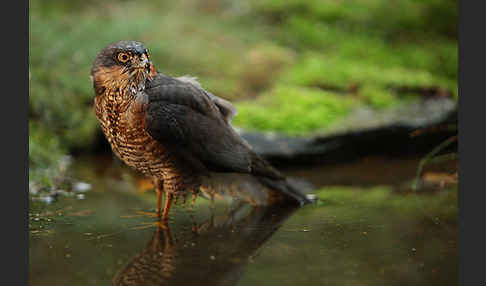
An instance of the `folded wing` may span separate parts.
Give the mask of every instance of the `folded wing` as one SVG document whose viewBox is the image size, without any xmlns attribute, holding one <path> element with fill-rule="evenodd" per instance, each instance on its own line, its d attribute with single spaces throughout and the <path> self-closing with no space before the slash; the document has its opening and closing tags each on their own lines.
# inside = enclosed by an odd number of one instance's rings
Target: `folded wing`
<svg viewBox="0 0 486 286">
<path fill-rule="evenodd" d="M 211 94 L 202 89 L 199 84 L 195 83 L 190 80 L 173 78 L 160 74 L 147 85 L 145 91 L 149 98 L 149 105 L 146 115 L 146 129 L 153 138 L 163 144 L 175 146 L 201 161 L 209 170 L 223 172 L 231 172 L 250 173 L 274 179 L 283 179 L 282 175 L 254 152 L 248 144 L 234 131 L 229 122 L 236 113 L 236 108 L 227 101 Z"/>
</svg>

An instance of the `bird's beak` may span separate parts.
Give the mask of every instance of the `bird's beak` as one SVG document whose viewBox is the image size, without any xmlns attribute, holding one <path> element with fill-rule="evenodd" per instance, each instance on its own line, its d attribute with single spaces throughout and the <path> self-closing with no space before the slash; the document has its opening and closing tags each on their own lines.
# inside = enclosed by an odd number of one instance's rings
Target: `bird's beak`
<svg viewBox="0 0 486 286">
<path fill-rule="evenodd" d="M 138 62 L 136 59 L 134 64 L 137 69 L 150 69 L 150 62 L 148 58 L 145 53 L 142 53 L 138 58 Z"/>
<path fill-rule="evenodd" d="M 141 60 L 144 62 L 142 63 L 144 66 L 147 73 L 150 73 L 151 71 L 151 62 L 146 54 L 144 54 L 146 53 L 142 54 Z"/>
<path fill-rule="evenodd" d="M 150 64 L 149 61 L 149 60 L 145 53 L 140 57 L 141 65 L 145 67 L 146 67 Z"/>
</svg>

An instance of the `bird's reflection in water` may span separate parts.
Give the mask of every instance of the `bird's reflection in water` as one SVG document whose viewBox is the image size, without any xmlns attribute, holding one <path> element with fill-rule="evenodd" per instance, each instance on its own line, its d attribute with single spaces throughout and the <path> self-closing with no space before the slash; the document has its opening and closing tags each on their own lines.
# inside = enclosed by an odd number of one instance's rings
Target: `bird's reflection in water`
<svg viewBox="0 0 486 286">
<path fill-rule="evenodd" d="M 214 217 L 203 223 L 193 223 L 190 229 L 171 232 L 168 225 L 159 225 L 147 245 L 121 269 L 112 280 L 112 285 L 235 285 L 243 272 L 245 266 L 258 249 L 282 224 L 295 210 L 295 207 L 277 205 L 266 207 L 253 207 L 245 203 L 241 203 L 227 214 L 219 217 Z"/>
</svg>

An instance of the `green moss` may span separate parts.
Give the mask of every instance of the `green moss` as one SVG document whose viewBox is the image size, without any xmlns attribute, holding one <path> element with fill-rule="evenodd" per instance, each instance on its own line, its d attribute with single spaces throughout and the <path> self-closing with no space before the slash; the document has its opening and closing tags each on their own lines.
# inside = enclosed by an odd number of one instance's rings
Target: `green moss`
<svg viewBox="0 0 486 286">
<path fill-rule="evenodd" d="M 58 137 L 50 130 L 41 124 L 31 120 L 29 123 L 29 182 L 35 183 L 41 188 L 49 188 L 54 184 L 53 179 L 58 173 L 58 168 L 61 158 L 66 153 L 66 149 L 61 144 Z"/>
<path fill-rule="evenodd" d="M 240 102 L 236 104 L 239 112 L 233 123 L 237 126 L 252 129 L 283 132 L 289 134 L 303 134 L 319 130 L 327 127 L 335 120 L 349 113 L 352 106 L 356 103 L 352 99 L 344 97 L 338 94 L 317 89 L 282 85 L 277 87 L 253 101 L 249 102 Z"/>
<path fill-rule="evenodd" d="M 420 1 L 398 0 L 394 1 L 380 0 L 369 0 L 365 1 L 359 0 L 335 1 L 307 0 L 253 0 L 252 5 L 257 12 L 271 19 L 280 19 L 295 16 L 304 17 L 311 20 L 340 25 L 347 29 L 369 29 L 386 36 L 397 39 L 404 37 L 452 37 L 457 34 L 457 2 L 453 0 L 428 0 Z"/>
<path fill-rule="evenodd" d="M 36 168 L 45 167 L 57 161 L 66 150 L 62 147 L 59 141 L 58 137 L 49 130 L 43 126 L 35 122 L 30 121 L 29 124 L 29 161 L 30 167 Z"/>
<path fill-rule="evenodd" d="M 400 100 L 396 96 L 390 89 L 386 89 L 372 86 L 365 86 L 359 89 L 359 93 L 360 97 L 362 97 L 365 102 L 370 105 L 376 108 L 387 108 L 394 107 L 400 104 Z"/>
<path fill-rule="evenodd" d="M 308 0 L 299 1 L 263 0 L 254 3 L 255 9 L 272 21 L 278 20 L 284 26 L 276 34 L 276 39 L 286 45 L 290 45 L 300 52 L 300 60 L 286 72 L 281 81 L 297 85 L 326 87 L 351 90 L 361 86 L 371 86 L 375 89 L 383 89 L 391 87 L 436 87 L 445 88 L 457 98 L 457 39 L 455 34 L 457 23 L 457 9 L 453 0 L 406 1 L 399 0 L 393 2 L 381 0 L 364 1 L 354 0 L 341 2 Z M 443 19 L 451 19 L 449 23 Z"/>
<path fill-rule="evenodd" d="M 297 85 L 312 86 L 326 86 L 349 90 L 356 86 L 372 85 L 380 87 L 429 87 L 433 86 L 444 87 L 452 87 L 456 83 L 446 78 L 440 77 L 429 71 L 404 67 L 399 65 L 393 66 L 388 66 L 366 61 L 358 61 L 350 58 L 346 58 L 339 56 L 323 56 L 313 53 L 309 53 L 303 57 L 301 61 L 287 71 L 283 77 L 282 81 L 293 83 Z"/>
</svg>

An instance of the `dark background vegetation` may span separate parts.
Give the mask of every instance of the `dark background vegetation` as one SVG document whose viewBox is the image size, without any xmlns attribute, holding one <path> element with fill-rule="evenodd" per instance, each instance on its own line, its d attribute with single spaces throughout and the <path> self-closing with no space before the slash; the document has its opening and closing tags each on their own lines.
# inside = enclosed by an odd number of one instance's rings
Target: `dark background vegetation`
<svg viewBox="0 0 486 286">
<path fill-rule="evenodd" d="M 151 1 L 64 1 L 30 0 L 29 86 L 29 179 L 47 184 L 62 166 L 63 155 L 75 152 L 92 152 L 99 148 L 102 136 L 92 110 L 93 92 L 89 74 L 94 57 L 106 44 L 123 39 L 139 40 L 146 44 L 159 71 L 173 76 L 190 75 L 197 76 L 205 88 L 216 95 L 233 101 L 240 111 L 233 125 L 250 130 L 274 131 L 299 136 L 321 133 L 362 105 L 377 109 L 390 109 L 419 98 L 428 91 L 457 98 L 457 0 L 255 0 L 247 1 L 225 0 Z"/>
</svg>

